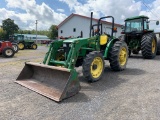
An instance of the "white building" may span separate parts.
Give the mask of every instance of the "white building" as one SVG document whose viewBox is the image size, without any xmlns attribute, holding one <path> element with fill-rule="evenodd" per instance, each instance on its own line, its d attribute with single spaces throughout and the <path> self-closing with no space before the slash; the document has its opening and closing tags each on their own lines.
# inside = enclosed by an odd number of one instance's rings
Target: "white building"
<svg viewBox="0 0 160 120">
<path fill-rule="evenodd" d="M 82 33 L 83 35 L 83 37 L 89 37 L 90 29 L 90 17 L 88 17 L 76 14 L 72 14 L 68 17 L 58 25 L 58 36 L 61 37 L 71 37 L 69 36 L 76 37 L 81 36 Z M 111 30 L 112 24 L 111 22 L 104 21 L 105 19 L 102 21 L 103 31 L 104 32 L 108 34 L 111 34 Z M 115 27 L 117 28 L 117 32 L 113 34 L 117 37 L 120 36 L 122 29 L 121 30 L 121 25 L 115 23 Z M 93 23 L 91 24 L 97 24 L 98 20 L 98 19 L 93 18 Z"/>
</svg>

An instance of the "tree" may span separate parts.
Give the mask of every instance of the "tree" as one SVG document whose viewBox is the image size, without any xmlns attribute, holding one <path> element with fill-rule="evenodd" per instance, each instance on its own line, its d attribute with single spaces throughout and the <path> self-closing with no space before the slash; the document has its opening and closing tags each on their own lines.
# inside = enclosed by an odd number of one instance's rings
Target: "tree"
<svg viewBox="0 0 160 120">
<path fill-rule="evenodd" d="M 58 37 L 58 32 L 57 25 L 51 25 L 50 30 L 49 28 L 49 33 L 48 37 L 51 39 L 56 39 L 54 38 Z"/>
<path fill-rule="evenodd" d="M 1 27 L 0 29 L 0 40 L 4 39 L 5 35 L 6 35 L 6 31 L 4 31 Z"/>
<path fill-rule="evenodd" d="M 12 35 L 19 30 L 19 29 L 18 25 L 14 23 L 14 20 L 12 20 L 9 18 L 4 20 L 3 19 L 2 26 L 3 30 L 7 31 L 6 32 L 5 39 L 9 39 L 9 35 Z"/>
</svg>

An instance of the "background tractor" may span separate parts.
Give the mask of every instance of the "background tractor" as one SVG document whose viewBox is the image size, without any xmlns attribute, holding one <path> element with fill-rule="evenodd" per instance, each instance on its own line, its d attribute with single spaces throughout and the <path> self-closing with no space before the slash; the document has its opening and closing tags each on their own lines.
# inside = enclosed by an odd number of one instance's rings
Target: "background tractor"
<svg viewBox="0 0 160 120">
<path fill-rule="evenodd" d="M 1 53 L 4 57 L 9 58 L 14 56 L 15 52 L 12 46 L 11 42 L 7 41 L 0 41 L 0 55 Z"/>
<path fill-rule="evenodd" d="M 10 37 L 10 41 L 14 43 L 17 43 L 18 45 L 19 50 L 28 49 L 35 49 L 33 50 L 37 49 L 37 45 L 33 40 L 25 39 L 24 35 L 13 35 L 11 36 Z"/>
<path fill-rule="evenodd" d="M 125 35 L 120 36 L 120 39 L 126 42 L 128 46 L 129 51 L 129 55 L 131 55 L 131 51 L 134 54 L 138 54 L 141 49 L 142 53 L 143 57 L 147 59 L 151 59 L 155 57 L 156 56 L 157 48 L 157 39 L 155 33 L 154 35 L 154 30 L 150 30 L 149 27 L 149 23 L 148 19 L 150 19 L 146 16 L 138 16 L 134 17 L 128 18 L 125 20 L 125 25 L 124 32 L 121 33 Z M 159 24 L 158 20 L 157 22 L 157 26 Z"/>
<path fill-rule="evenodd" d="M 123 41 L 121 41 L 113 36 L 114 22 L 114 17 L 110 16 L 99 18 L 97 26 L 97 30 L 95 34 L 89 38 L 76 38 L 64 40 L 60 40 L 52 42 L 48 51 L 44 59 L 43 63 L 25 62 L 25 66 L 15 82 L 32 90 L 52 99 L 56 101 L 61 101 L 62 99 L 70 97 L 76 94 L 80 90 L 80 86 L 78 78 L 78 74 L 76 71 L 75 67 L 82 66 L 82 71 L 85 79 L 90 82 L 95 82 L 99 80 L 102 76 L 104 71 L 105 65 L 105 60 L 109 60 L 111 68 L 115 71 L 120 71 L 125 69 L 126 67 L 128 56 L 128 49 L 126 43 Z M 112 18 L 112 28 L 111 35 L 102 34 L 103 30 L 100 28 L 101 24 L 101 20 L 107 18 Z M 90 32 L 93 32 L 92 17 L 93 16 L 91 13 L 91 23 Z"/>
</svg>

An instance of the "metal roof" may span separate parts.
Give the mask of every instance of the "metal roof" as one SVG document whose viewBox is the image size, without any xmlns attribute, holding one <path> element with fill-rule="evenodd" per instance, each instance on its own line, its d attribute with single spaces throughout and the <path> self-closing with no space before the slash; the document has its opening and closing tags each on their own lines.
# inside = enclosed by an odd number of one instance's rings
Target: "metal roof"
<svg viewBox="0 0 160 120">
<path fill-rule="evenodd" d="M 36 39 L 36 34 L 13 34 L 16 35 L 24 35 L 25 39 L 26 38 Z M 45 35 L 37 35 L 37 40 L 51 40 Z"/>
<path fill-rule="evenodd" d="M 73 14 L 73 12 L 71 15 L 67 17 L 67 18 L 58 25 L 58 29 L 60 27 L 73 17 L 76 16 L 82 17 L 83 18 L 90 19 L 90 17 L 85 16 L 77 14 Z M 103 21 L 102 19 L 102 23 L 109 24 L 113 24 L 111 22 Z M 117 26 L 121 27 L 123 25 L 119 24 L 116 24 L 115 22 L 115 26 Z M 99 19 L 96 19 L 94 18 L 92 19 L 98 22 Z"/>
<path fill-rule="evenodd" d="M 141 16 L 137 16 L 131 17 L 126 19 L 125 21 L 132 20 L 136 19 L 145 18 L 149 19 L 149 17 L 142 15 Z"/>
</svg>

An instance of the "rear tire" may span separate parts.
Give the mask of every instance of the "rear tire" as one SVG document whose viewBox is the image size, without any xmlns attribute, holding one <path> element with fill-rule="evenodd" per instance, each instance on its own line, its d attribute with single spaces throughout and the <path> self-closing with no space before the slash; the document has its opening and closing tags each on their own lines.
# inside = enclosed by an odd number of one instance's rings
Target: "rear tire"
<svg viewBox="0 0 160 120">
<path fill-rule="evenodd" d="M 158 38 L 157 41 L 157 53 L 155 54 L 160 55 L 160 38 Z"/>
<path fill-rule="evenodd" d="M 12 46 L 16 54 L 19 50 L 19 48 L 17 44 L 16 43 L 12 43 Z"/>
<path fill-rule="evenodd" d="M 13 57 L 15 53 L 14 49 L 10 47 L 7 47 L 3 49 L 2 54 L 4 57 L 9 58 Z"/>
<path fill-rule="evenodd" d="M 109 60 L 111 69 L 115 71 L 120 71 L 125 69 L 126 67 L 127 62 L 128 58 L 128 49 L 127 44 L 123 41 L 116 41 L 111 49 L 109 53 Z"/>
<path fill-rule="evenodd" d="M 143 35 L 141 43 L 142 54 L 144 58 L 148 59 L 152 59 L 156 56 L 157 50 L 157 41 L 156 37 L 154 33 L 150 33 Z"/>
<path fill-rule="evenodd" d="M 24 50 L 25 46 L 24 43 L 20 42 L 21 43 L 18 43 L 19 50 Z"/>
<path fill-rule="evenodd" d="M 104 61 L 103 57 L 101 53 L 97 51 L 92 51 L 94 52 L 90 52 L 86 57 L 83 62 L 82 67 L 83 76 L 89 81 L 87 82 L 95 82 L 99 80 L 102 76 L 104 72 Z"/>
</svg>

